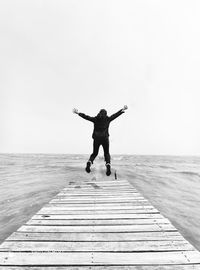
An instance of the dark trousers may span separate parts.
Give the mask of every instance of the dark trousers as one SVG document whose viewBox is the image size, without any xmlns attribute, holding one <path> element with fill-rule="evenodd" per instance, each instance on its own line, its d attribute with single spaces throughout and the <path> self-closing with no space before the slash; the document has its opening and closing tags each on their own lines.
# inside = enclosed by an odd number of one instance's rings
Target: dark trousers
<svg viewBox="0 0 200 270">
<path fill-rule="evenodd" d="M 106 163 L 110 163 L 110 159 L 109 146 L 109 138 L 100 138 L 96 139 L 96 137 L 93 142 L 93 152 L 90 157 L 89 160 L 93 163 L 94 160 L 98 154 L 99 150 L 99 147 L 102 145 L 104 151 L 104 155 L 105 161 Z"/>
</svg>

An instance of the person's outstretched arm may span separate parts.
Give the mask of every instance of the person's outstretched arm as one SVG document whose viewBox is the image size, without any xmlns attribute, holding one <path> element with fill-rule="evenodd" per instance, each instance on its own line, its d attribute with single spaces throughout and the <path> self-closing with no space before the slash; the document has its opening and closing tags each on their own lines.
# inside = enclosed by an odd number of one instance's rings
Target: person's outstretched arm
<svg viewBox="0 0 200 270">
<path fill-rule="evenodd" d="M 125 112 L 126 109 L 127 111 L 128 107 L 127 105 L 123 105 L 125 106 L 120 110 L 114 114 L 109 117 L 110 121 L 112 121 L 118 117 Z"/>
<path fill-rule="evenodd" d="M 94 122 L 94 117 L 89 116 L 83 113 L 78 112 L 78 109 L 74 108 L 73 111 L 73 113 L 77 114 L 84 119 L 89 121 Z"/>
</svg>

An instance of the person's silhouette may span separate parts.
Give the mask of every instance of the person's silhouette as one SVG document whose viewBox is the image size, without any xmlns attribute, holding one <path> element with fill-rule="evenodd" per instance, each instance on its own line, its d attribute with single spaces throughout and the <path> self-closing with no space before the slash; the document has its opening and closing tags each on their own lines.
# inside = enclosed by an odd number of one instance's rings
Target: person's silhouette
<svg viewBox="0 0 200 270">
<path fill-rule="evenodd" d="M 74 108 L 73 113 L 77 114 L 81 117 L 85 119 L 94 123 L 94 128 L 92 136 L 93 140 L 93 152 L 90 157 L 87 163 L 85 168 L 86 172 L 90 173 L 90 169 L 91 165 L 98 154 L 99 148 L 102 145 L 104 152 L 104 156 L 106 164 L 106 174 L 108 177 L 111 173 L 110 155 L 109 150 L 109 131 L 108 131 L 111 120 L 112 121 L 125 112 L 125 111 L 129 108 L 125 105 L 122 109 L 117 112 L 109 117 L 108 115 L 107 117 L 107 112 L 105 109 L 101 109 L 97 115 L 98 116 L 92 117 L 87 115 L 83 113 L 78 112 L 78 110 Z"/>
</svg>

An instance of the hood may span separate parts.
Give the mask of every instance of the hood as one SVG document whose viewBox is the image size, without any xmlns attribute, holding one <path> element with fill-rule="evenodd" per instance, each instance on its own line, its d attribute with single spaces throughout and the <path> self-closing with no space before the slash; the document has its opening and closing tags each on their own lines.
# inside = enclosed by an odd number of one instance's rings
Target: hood
<svg viewBox="0 0 200 270">
<path fill-rule="evenodd" d="M 97 115 L 97 118 L 102 119 L 107 117 L 107 111 L 105 109 L 101 109 Z"/>
</svg>

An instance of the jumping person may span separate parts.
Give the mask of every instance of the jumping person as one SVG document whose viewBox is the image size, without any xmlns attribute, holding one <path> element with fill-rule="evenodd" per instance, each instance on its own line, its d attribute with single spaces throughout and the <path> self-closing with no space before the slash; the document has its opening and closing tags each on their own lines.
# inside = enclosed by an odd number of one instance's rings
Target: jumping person
<svg viewBox="0 0 200 270">
<path fill-rule="evenodd" d="M 107 112 L 105 109 L 101 109 L 97 115 L 97 116 L 93 117 L 86 115 L 83 113 L 78 112 L 78 110 L 74 108 L 73 113 L 77 114 L 81 117 L 85 119 L 94 123 L 94 128 L 92 136 L 93 140 L 93 152 L 90 157 L 87 163 L 85 168 L 86 172 L 90 173 L 90 169 L 91 165 L 98 154 L 99 150 L 99 147 L 102 145 L 104 152 L 104 156 L 106 164 L 106 174 L 108 177 L 111 173 L 110 155 L 109 150 L 109 133 L 108 131 L 111 120 L 112 121 L 125 112 L 128 108 L 126 105 L 123 108 L 116 113 L 110 116 L 111 117 L 107 116 Z"/>
</svg>

